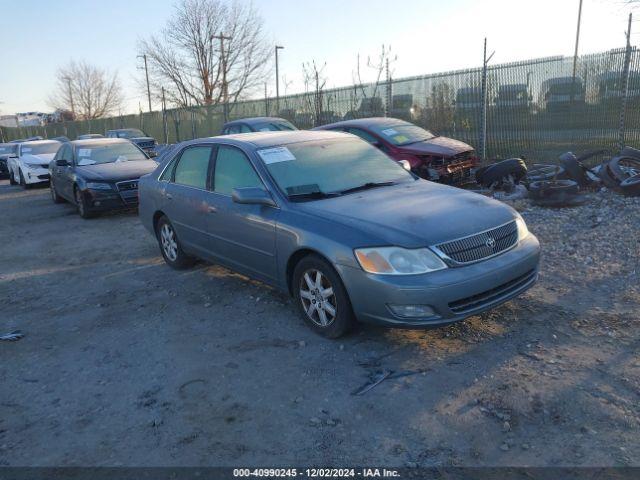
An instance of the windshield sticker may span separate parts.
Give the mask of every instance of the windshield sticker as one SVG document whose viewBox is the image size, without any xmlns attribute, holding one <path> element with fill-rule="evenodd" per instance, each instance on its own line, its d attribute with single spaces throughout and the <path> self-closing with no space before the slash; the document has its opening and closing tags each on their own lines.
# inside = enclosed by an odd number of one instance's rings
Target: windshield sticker
<svg viewBox="0 0 640 480">
<path fill-rule="evenodd" d="M 120 155 L 115 161 L 115 163 L 125 162 L 129 160 L 128 159 L 125 155 Z"/>
<path fill-rule="evenodd" d="M 398 134 L 397 130 L 396 130 L 392 128 L 387 128 L 389 129 L 382 130 L 381 133 L 387 136 L 391 137 Z"/>
<path fill-rule="evenodd" d="M 92 165 L 96 163 L 95 161 L 85 157 L 86 158 L 81 158 L 77 161 L 77 165 L 80 166 Z"/>
<path fill-rule="evenodd" d="M 258 129 L 260 130 L 258 131 L 265 132 L 271 131 L 269 127 L 262 127 Z"/>
<path fill-rule="evenodd" d="M 78 156 L 83 157 L 90 157 L 91 155 L 91 149 L 79 149 L 78 152 Z"/>
<path fill-rule="evenodd" d="M 22 149 L 22 153 L 30 153 L 32 150 L 32 148 L 28 148 L 26 147 Z"/>
<path fill-rule="evenodd" d="M 394 137 L 394 141 L 398 143 L 402 143 L 407 141 L 410 139 L 404 135 L 397 135 Z"/>
<path fill-rule="evenodd" d="M 260 150 L 258 150 L 258 153 L 266 165 L 287 161 L 291 161 L 296 160 L 295 156 L 285 147 L 276 147 Z"/>
</svg>

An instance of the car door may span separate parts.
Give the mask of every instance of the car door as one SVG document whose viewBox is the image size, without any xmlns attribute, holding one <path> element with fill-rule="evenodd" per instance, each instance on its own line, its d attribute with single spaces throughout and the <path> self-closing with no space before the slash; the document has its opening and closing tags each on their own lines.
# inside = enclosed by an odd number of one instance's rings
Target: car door
<svg viewBox="0 0 640 480">
<path fill-rule="evenodd" d="M 208 204 L 214 209 L 208 219 L 208 230 L 216 241 L 216 256 L 232 268 L 271 283 L 275 282 L 276 276 L 275 239 L 275 228 L 279 209 L 271 206 L 239 204 L 232 200 L 232 188 L 249 187 L 266 188 L 246 154 L 238 148 L 230 145 L 218 145 L 212 171 L 211 190 L 208 194 Z"/>
<path fill-rule="evenodd" d="M 392 152 L 383 140 L 367 131 L 361 128 L 349 127 L 346 131 L 357 136 L 379 149 L 388 155 L 391 155 Z"/>
<path fill-rule="evenodd" d="M 73 157 L 73 150 L 71 145 L 66 144 L 60 150 L 60 160 L 64 160 L 69 164 L 66 166 L 55 166 L 56 189 L 60 195 L 69 200 L 73 201 L 74 197 L 73 186 L 75 178 L 75 165 Z"/>
<path fill-rule="evenodd" d="M 188 147 L 181 151 L 177 159 L 170 178 L 163 191 L 163 210 L 173 225 L 180 241 L 188 251 L 201 255 L 208 253 L 211 247 L 211 241 L 206 231 L 207 227 L 207 217 L 211 214 L 207 202 L 207 190 L 211 160 L 213 149 L 213 145 L 195 145 Z"/>
</svg>

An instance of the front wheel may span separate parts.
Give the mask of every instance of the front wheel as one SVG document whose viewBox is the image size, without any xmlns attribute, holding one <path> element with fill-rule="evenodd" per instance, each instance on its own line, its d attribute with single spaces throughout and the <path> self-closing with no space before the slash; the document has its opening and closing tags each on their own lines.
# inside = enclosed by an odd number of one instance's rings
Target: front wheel
<svg viewBox="0 0 640 480">
<path fill-rule="evenodd" d="M 316 332 L 328 338 L 335 339 L 347 333 L 352 327 L 354 323 L 354 317 L 351 305 L 345 288 L 340 278 L 331 265 L 324 259 L 316 255 L 311 255 L 304 258 L 297 264 L 293 274 L 293 288 L 298 307 L 305 322 Z"/>
<path fill-rule="evenodd" d="M 179 270 L 188 268 L 194 265 L 195 259 L 185 253 L 181 246 L 174 228 L 166 216 L 162 216 L 158 221 L 156 229 L 157 237 L 163 258 L 168 265 L 173 268 Z"/>
<path fill-rule="evenodd" d="M 10 170 L 9 177 L 10 185 L 17 185 L 18 182 L 17 182 L 15 178 L 15 174 L 13 170 Z"/>
<path fill-rule="evenodd" d="M 51 196 L 53 203 L 58 204 L 63 202 L 63 198 L 59 196 L 55 188 L 55 186 L 53 180 L 50 183 L 50 190 Z"/>
<path fill-rule="evenodd" d="M 87 219 L 91 218 L 96 215 L 91 211 L 87 201 L 85 195 L 83 195 L 79 188 L 76 187 L 74 190 L 74 194 L 77 208 L 79 214 L 82 218 Z"/>
</svg>

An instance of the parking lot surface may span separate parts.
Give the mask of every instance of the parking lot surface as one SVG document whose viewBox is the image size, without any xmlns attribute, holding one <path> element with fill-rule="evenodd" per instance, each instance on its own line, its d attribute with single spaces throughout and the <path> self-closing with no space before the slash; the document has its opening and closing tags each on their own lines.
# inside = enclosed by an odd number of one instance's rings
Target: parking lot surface
<svg viewBox="0 0 640 480">
<path fill-rule="evenodd" d="M 0 334 L 20 328 L 26 336 L 17 342 L 0 342 L 0 465 L 154 466 L 383 465 L 395 466 L 482 465 L 640 465 L 640 332 L 639 199 L 626 199 L 607 191 L 578 209 L 550 210 L 518 205 L 543 247 L 540 281 L 531 291 L 497 309 L 449 327 L 432 330 L 396 330 L 362 326 L 346 338 L 332 342 L 315 335 L 302 323 L 290 298 L 218 266 L 202 263 L 188 271 L 176 272 L 164 265 L 154 240 L 143 228 L 134 212 L 82 220 L 70 204 L 53 205 L 47 188 L 25 190 L 0 182 L 0 300 Z M 390 377 L 361 396 L 352 393 L 380 374 Z"/>
</svg>

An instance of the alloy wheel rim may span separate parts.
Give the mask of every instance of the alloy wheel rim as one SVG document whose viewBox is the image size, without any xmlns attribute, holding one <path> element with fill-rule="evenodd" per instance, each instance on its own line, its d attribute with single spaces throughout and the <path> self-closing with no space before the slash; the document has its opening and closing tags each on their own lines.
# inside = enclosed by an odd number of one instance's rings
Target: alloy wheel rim
<svg viewBox="0 0 640 480">
<path fill-rule="evenodd" d="M 323 328 L 330 326 L 335 321 L 337 313 L 337 304 L 335 292 L 328 278 L 318 270 L 310 269 L 303 274 L 300 281 L 299 290 L 299 296 L 304 310 L 308 318 L 315 324 Z"/>
<path fill-rule="evenodd" d="M 162 247 L 166 257 L 171 261 L 175 261 L 177 258 L 177 243 L 175 237 L 174 231 L 168 224 L 164 224 L 161 229 L 161 241 Z"/>
</svg>

